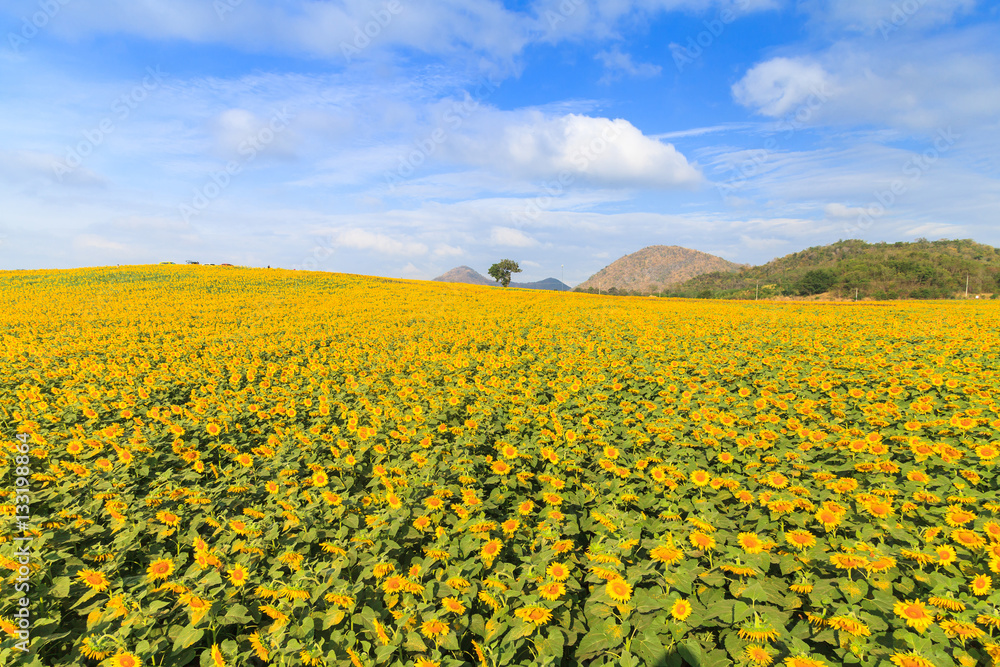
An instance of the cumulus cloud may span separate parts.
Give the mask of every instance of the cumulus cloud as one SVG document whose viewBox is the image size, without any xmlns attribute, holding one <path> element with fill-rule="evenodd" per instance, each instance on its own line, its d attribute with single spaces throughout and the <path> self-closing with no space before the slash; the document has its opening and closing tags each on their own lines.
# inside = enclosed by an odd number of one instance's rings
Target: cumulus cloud
<svg viewBox="0 0 1000 667">
<path fill-rule="evenodd" d="M 690 187 L 699 183 L 703 176 L 673 145 L 648 137 L 626 120 L 593 117 L 575 114 L 556 116 L 531 111 L 519 114 L 499 112 L 487 115 L 452 143 L 455 154 L 462 161 L 524 179 L 555 179 L 564 187 L 580 184 L 596 186 L 665 189 Z"/>
<path fill-rule="evenodd" d="M 735 100 L 744 106 L 753 108 L 760 114 L 775 117 L 782 116 L 802 105 L 811 95 L 826 98 L 833 94 L 831 77 L 821 65 L 801 58 L 795 59 L 780 57 L 766 61 L 751 68 L 744 77 L 731 87 Z"/>
<path fill-rule="evenodd" d="M 733 97 L 740 104 L 757 113 L 775 118 L 795 119 L 796 126 L 824 124 L 868 124 L 905 130 L 935 131 L 950 126 L 991 125 L 1000 113 L 1000 61 L 994 44 L 995 36 L 980 26 L 932 37 L 911 33 L 897 35 L 887 41 L 858 38 L 838 41 L 825 50 L 808 56 L 773 58 L 753 66 L 732 88 Z"/>
<path fill-rule="evenodd" d="M 491 233 L 490 242 L 494 245 L 516 247 L 529 247 L 537 245 L 537 241 L 517 229 L 505 227 L 494 227 Z"/>
</svg>

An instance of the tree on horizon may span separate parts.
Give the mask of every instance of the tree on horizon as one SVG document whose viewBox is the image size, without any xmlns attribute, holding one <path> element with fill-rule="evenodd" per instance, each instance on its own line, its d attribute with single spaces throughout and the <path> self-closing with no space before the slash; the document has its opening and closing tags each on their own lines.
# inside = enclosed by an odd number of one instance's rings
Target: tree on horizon
<svg viewBox="0 0 1000 667">
<path fill-rule="evenodd" d="M 499 262 L 492 265 L 489 269 L 488 273 L 492 277 L 504 287 L 508 287 L 511 281 L 511 274 L 521 272 L 518 263 L 509 259 L 504 259 Z"/>
</svg>

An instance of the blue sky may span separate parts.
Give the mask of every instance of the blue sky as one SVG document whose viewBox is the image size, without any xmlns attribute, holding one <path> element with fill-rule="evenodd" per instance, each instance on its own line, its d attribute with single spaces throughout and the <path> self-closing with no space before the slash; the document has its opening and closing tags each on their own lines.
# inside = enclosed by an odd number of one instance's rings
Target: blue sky
<svg viewBox="0 0 1000 667">
<path fill-rule="evenodd" d="M 578 284 L 616 258 L 652 244 L 681 245 L 753 265 L 805 248 L 852 237 L 877 242 L 962 237 L 1000 246 L 1000 4 L 965 0 L 798 0 L 523 0 L 503 3 L 487 0 L 5 0 L 0 15 L 0 267 L 33 269 L 194 260 L 428 279 L 464 263 L 482 272 L 504 256 L 521 262 L 520 281 L 554 277 Z"/>
</svg>

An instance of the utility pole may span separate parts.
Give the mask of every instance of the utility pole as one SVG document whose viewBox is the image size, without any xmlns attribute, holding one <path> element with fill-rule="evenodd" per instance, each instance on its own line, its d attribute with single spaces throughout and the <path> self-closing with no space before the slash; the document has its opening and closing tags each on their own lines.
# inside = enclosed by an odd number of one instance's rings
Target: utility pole
<svg viewBox="0 0 1000 667">
<path fill-rule="evenodd" d="M 967 272 L 967 281 L 965 293 L 965 297 L 966 299 L 968 298 L 969 286 L 969 275 Z"/>
<path fill-rule="evenodd" d="M 758 300 L 759 292 L 759 281 L 757 281 L 755 289 L 755 301 Z"/>
<path fill-rule="evenodd" d="M 858 299 L 858 294 L 859 288 L 856 287 L 856 292 L 855 301 L 859 300 Z"/>
<path fill-rule="evenodd" d="M 561 264 L 561 282 L 564 282 L 564 265 Z"/>
</svg>

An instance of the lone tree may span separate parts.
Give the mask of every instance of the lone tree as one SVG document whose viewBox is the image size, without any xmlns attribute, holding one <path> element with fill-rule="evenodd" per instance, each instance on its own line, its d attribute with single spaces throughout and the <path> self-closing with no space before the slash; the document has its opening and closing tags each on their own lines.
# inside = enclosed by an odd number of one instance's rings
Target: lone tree
<svg viewBox="0 0 1000 667">
<path fill-rule="evenodd" d="M 509 286 L 511 279 L 511 274 L 521 272 L 518 263 L 509 259 L 504 259 L 499 262 L 492 265 L 488 270 L 489 275 L 502 284 L 505 288 Z"/>
</svg>

